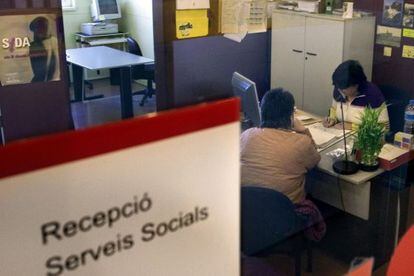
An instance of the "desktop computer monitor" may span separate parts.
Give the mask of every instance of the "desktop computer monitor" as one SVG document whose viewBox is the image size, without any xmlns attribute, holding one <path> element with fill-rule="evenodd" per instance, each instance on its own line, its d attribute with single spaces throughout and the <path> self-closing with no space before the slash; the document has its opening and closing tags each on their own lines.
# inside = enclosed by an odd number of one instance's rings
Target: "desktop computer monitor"
<svg viewBox="0 0 414 276">
<path fill-rule="evenodd" d="M 119 3 L 119 0 L 92 0 L 91 7 L 91 12 L 93 21 L 102 21 L 121 18 L 121 11 Z"/>
<path fill-rule="evenodd" d="M 260 120 L 261 122 L 260 113 L 260 109 L 258 97 L 255 83 L 242 75 L 234 71 L 232 79 L 232 83 L 233 91 L 235 96 L 240 96 L 242 105 L 242 110 L 244 114 L 245 120 L 248 120 L 250 126 L 256 127 L 260 126 Z"/>
</svg>

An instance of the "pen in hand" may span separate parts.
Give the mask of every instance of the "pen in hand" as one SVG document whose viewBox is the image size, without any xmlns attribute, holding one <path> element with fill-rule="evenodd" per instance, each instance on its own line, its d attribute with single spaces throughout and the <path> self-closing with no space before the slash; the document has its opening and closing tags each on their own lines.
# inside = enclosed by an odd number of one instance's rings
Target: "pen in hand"
<svg viewBox="0 0 414 276">
<path fill-rule="evenodd" d="M 330 113 L 331 110 L 329 108 L 328 112 L 328 116 L 326 117 L 325 118 L 323 122 L 323 126 L 327 128 L 331 127 L 335 125 L 335 120 L 334 120 L 330 117 L 331 113 L 330 115 L 331 111 Z"/>
</svg>

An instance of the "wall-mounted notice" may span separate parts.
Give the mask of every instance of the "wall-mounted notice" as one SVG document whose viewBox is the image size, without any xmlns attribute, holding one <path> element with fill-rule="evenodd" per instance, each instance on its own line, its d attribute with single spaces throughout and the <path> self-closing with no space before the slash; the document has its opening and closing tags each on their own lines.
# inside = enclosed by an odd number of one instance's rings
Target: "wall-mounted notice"
<svg viewBox="0 0 414 276">
<path fill-rule="evenodd" d="M 239 170 L 239 107 L 237 99 L 231 99 L 130 121 L 109 126 L 21 143 L 18 147 L 7 147 L 0 149 L 0 245 L 0 275 L 120 275 L 239 275 L 239 191 L 240 187 Z"/>
<path fill-rule="evenodd" d="M 266 32 L 267 28 L 267 1 L 265 0 L 257 0 L 251 2 L 249 19 L 248 30 L 249 33 Z"/>
<path fill-rule="evenodd" d="M 224 33 L 224 36 L 235 41 L 239 42 L 249 33 L 266 32 L 267 28 L 267 0 L 261 0 L 243 1 L 235 0 L 221 0 L 221 32 Z"/>
<path fill-rule="evenodd" d="M 52 14 L 34 14 L 30 15 L 14 15 L 0 16 L 0 81 L 3 86 L 28 83 L 33 82 L 44 82 L 60 80 L 60 72 L 59 57 L 56 24 L 56 15 Z"/>
<path fill-rule="evenodd" d="M 182 39 L 196 37 L 204 36 L 208 35 L 208 22 L 207 9 L 201 10 L 176 10 L 176 35 L 178 39 Z"/>
<path fill-rule="evenodd" d="M 402 25 L 403 13 L 403 6 L 404 0 L 384 0 L 382 23 L 384 25 L 395 27 L 399 27 Z"/>
<path fill-rule="evenodd" d="M 177 10 L 188 9 L 209 9 L 210 7 L 210 0 L 176 0 L 176 8 Z"/>
<path fill-rule="evenodd" d="M 414 4 L 408 4 L 406 3 L 404 7 L 404 8 L 403 27 L 410 28 L 414 28 Z"/>
<path fill-rule="evenodd" d="M 378 25 L 377 28 L 376 39 L 376 43 L 379 44 L 394 47 L 400 47 L 401 41 L 401 29 L 399 28 L 394 28 L 386 26 L 382 26 Z"/>
<path fill-rule="evenodd" d="M 392 47 L 384 47 L 383 53 L 385 55 L 383 56 L 390 57 L 392 56 Z"/>
<path fill-rule="evenodd" d="M 404 45 L 403 46 L 402 57 L 407 58 L 413 59 L 414 57 L 414 46 Z"/>
<path fill-rule="evenodd" d="M 244 32 L 247 32 L 249 13 L 250 15 L 250 4 L 245 1 L 233 0 L 222 0 L 221 3 L 221 33 L 231 33 L 236 34 Z"/>
<path fill-rule="evenodd" d="M 408 29 L 404 28 L 403 31 L 403 37 L 414 38 L 414 29 Z"/>
</svg>

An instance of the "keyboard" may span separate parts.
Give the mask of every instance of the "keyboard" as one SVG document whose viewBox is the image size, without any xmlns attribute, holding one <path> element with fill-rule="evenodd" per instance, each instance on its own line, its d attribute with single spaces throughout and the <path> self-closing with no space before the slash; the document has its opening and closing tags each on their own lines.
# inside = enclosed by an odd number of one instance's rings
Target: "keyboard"
<svg viewBox="0 0 414 276">
<path fill-rule="evenodd" d="M 122 37 L 120 38 L 112 38 L 96 39 L 88 40 L 87 43 L 92 46 L 101 45 L 111 44 L 118 43 L 124 43 L 128 40 L 127 39 Z"/>
</svg>

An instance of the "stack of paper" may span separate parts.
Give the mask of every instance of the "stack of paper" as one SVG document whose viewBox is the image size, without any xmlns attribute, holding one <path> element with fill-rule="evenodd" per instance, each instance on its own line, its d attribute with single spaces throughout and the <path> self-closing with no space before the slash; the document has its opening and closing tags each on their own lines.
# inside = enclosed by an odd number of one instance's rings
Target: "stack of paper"
<svg viewBox="0 0 414 276">
<path fill-rule="evenodd" d="M 409 150 L 400 148 L 390 144 L 385 144 L 381 150 L 380 154 L 378 155 L 381 168 L 383 168 L 387 170 L 391 170 L 403 164 L 408 162 L 414 158 L 414 152 L 410 152 Z"/>
<path fill-rule="evenodd" d="M 343 135 L 343 131 L 339 129 L 331 128 L 326 128 L 320 123 L 315 123 L 317 124 L 308 125 L 307 127 L 309 130 L 314 140 L 317 147 L 321 148 L 325 147 L 334 142 L 340 139 Z M 347 130 L 344 132 L 349 133 L 350 131 L 351 130 Z"/>
<path fill-rule="evenodd" d="M 402 155 L 403 155 L 410 151 L 406 149 L 402 149 L 390 144 L 384 144 L 378 157 L 388 161 L 391 161 L 401 156 Z"/>
<path fill-rule="evenodd" d="M 316 122 L 320 121 L 319 119 L 311 117 L 312 116 L 304 115 L 295 115 L 295 118 L 301 121 L 303 123 L 301 124 L 307 125 L 316 123 Z"/>
</svg>

